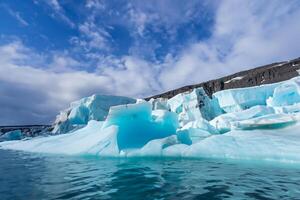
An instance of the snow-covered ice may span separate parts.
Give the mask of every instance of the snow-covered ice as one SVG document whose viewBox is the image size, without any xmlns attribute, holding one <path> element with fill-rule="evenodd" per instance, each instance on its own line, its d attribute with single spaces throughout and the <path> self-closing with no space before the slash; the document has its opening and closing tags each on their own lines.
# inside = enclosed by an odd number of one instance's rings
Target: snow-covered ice
<svg viewBox="0 0 300 200">
<path fill-rule="evenodd" d="M 224 82 L 225 84 L 229 84 L 228 83 L 236 81 L 241 80 L 245 77 L 242 76 L 237 76 L 239 77 L 236 77 Z"/>
</svg>

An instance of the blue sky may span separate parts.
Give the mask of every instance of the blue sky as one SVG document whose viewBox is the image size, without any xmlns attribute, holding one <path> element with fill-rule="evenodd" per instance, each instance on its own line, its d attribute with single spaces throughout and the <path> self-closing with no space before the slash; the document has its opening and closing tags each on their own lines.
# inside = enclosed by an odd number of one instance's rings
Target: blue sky
<svg viewBox="0 0 300 200">
<path fill-rule="evenodd" d="M 66 108 L 70 102 L 94 93 L 143 97 L 185 85 L 197 83 L 261 65 L 300 57 L 300 2 L 296 0 L 282 1 L 278 0 L 205 0 L 201 1 L 161 0 L 144 1 L 136 0 L 129 1 L 117 0 L 100 1 L 96 0 L 75 1 L 67 0 L 9 0 L 0 2 L 0 124 L 40 124 L 52 122 L 59 110 Z"/>
</svg>

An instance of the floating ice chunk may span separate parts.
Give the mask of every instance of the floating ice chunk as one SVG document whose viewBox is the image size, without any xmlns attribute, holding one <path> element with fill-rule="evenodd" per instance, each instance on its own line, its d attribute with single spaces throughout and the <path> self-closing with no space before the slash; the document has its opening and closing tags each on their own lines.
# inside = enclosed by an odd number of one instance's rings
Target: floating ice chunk
<svg viewBox="0 0 300 200">
<path fill-rule="evenodd" d="M 283 106 L 292 105 L 300 102 L 300 89 L 298 83 L 292 80 L 285 82 L 275 88 L 273 95 L 273 97 L 271 97 L 267 100 L 267 104 L 271 106 Z"/>
<path fill-rule="evenodd" d="M 242 88 L 232 89 L 220 91 L 213 94 L 213 98 L 214 96 L 218 101 L 220 106 L 225 112 L 229 113 L 234 112 L 238 112 L 247 109 L 256 105 L 266 105 L 266 100 L 273 95 L 273 93 L 274 89 L 281 83 L 273 83 L 275 84 L 263 85 L 254 87 Z"/>
<path fill-rule="evenodd" d="M 0 142 L 3 141 L 18 140 L 22 139 L 22 134 L 21 130 L 13 130 L 15 131 L 11 131 L 7 132 L 4 134 L 0 136 Z"/>
<path fill-rule="evenodd" d="M 150 141 L 144 146 L 140 149 L 136 149 L 128 152 L 126 156 L 144 156 L 142 157 L 162 156 L 163 152 L 164 149 L 168 147 L 179 143 L 178 142 L 176 135 L 173 135 L 168 137 L 160 139 L 155 139 Z"/>
<path fill-rule="evenodd" d="M 239 121 L 245 120 L 258 117 L 260 116 L 267 115 L 275 113 L 274 109 L 272 107 L 262 106 L 253 106 L 255 107 L 238 112 L 228 113 L 221 115 L 210 121 L 210 124 L 214 127 L 220 132 L 222 133 L 230 131 L 233 128 L 232 123 Z"/>
<path fill-rule="evenodd" d="M 111 107 L 109 114 L 105 123 L 104 127 L 108 127 L 111 125 L 115 125 L 119 127 L 118 136 L 118 145 L 120 150 L 127 149 L 135 148 L 139 148 L 143 146 L 151 140 L 156 139 L 163 138 L 171 135 L 176 133 L 177 125 L 178 123 L 175 114 L 165 110 L 155 111 L 153 117 L 151 115 L 151 104 L 147 102 L 141 102 L 143 103 L 124 105 Z"/>
<path fill-rule="evenodd" d="M 92 95 L 94 96 L 87 97 L 75 102 L 71 103 L 71 107 L 64 111 L 59 114 L 56 119 L 54 128 L 52 132 L 58 134 L 62 133 L 66 133 L 77 128 L 81 128 L 87 124 L 89 120 L 94 120 L 101 121 L 105 120 L 106 117 L 111 106 L 134 103 L 137 101 L 131 98 L 125 97 L 116 96 L 98 95 Z"/>
<path fill-rule="evenodd" d="M 116 136 L 118 128 L 114 126 L 109 127 L 105 129 L 101 128 L 104 123 L 91 120 L 87 126 L 83 128 L 72 133 L 46 137 L 39 137 L 28 140 L 12 142 L 1 142 L 0 147 L 3 149 L 10 149 L 27 151 L 31 152 L 50 153 L 76 155 L 86 154 L 106 156 L 118 156 L 119 152 L 117 144 L 117 140 Z"/>
</svg>

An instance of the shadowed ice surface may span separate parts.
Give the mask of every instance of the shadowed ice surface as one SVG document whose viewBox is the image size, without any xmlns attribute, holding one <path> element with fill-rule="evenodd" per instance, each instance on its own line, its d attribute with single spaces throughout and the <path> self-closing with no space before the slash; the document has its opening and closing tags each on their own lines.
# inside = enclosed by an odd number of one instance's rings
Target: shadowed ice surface
<svg viewBox="0 0 300 200">
<path fill-rule="evenodd" d="M 166 159 L 126 158 L 120 159 L 89 157 L 51 156 L 13 151 L 0 150 L 0 196 L 0 200 L 13 199 L 223 199 L 227 198 L 234 199 L 298 199 L 300 195 L 300 165 L 287 165 L 269 162 L 240 162 L 223 160 L 203 159 Z"/>
</svg>

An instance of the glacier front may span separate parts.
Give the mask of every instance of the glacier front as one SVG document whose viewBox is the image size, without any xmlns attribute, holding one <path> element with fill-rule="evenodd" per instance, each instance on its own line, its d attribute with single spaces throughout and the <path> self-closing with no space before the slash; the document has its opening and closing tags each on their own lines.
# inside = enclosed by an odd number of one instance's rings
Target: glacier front
<svg viewBox="0 0 300 200">
<path fill-rule="evenodd" d="M 88 155 L 118 157 L 143 157 L 147 156 L 164 157 L 188 157 L 199 158 L 204 157 L 279 161 L 292 163 L 300 161 L 300 76 L 290 80 L 278 83 L 247 88 L 233 89 L 216 92 L 209 98 L 201 87 L 188 92 L 179 94 L 170 99 L 152 99 L 148 101 L 124 97 L 104 96 L 99 95 L 86 98 L 71 105 L 71 108 L 61 114 L 58 118 L 60 122 L 55 125 L 56 133 L 65 133 L 46 137 L 26 138 L 16 141 L 6 141 L 0 143 L 0 148 L 33 152 L 78 155 Z"/>
</svg>

